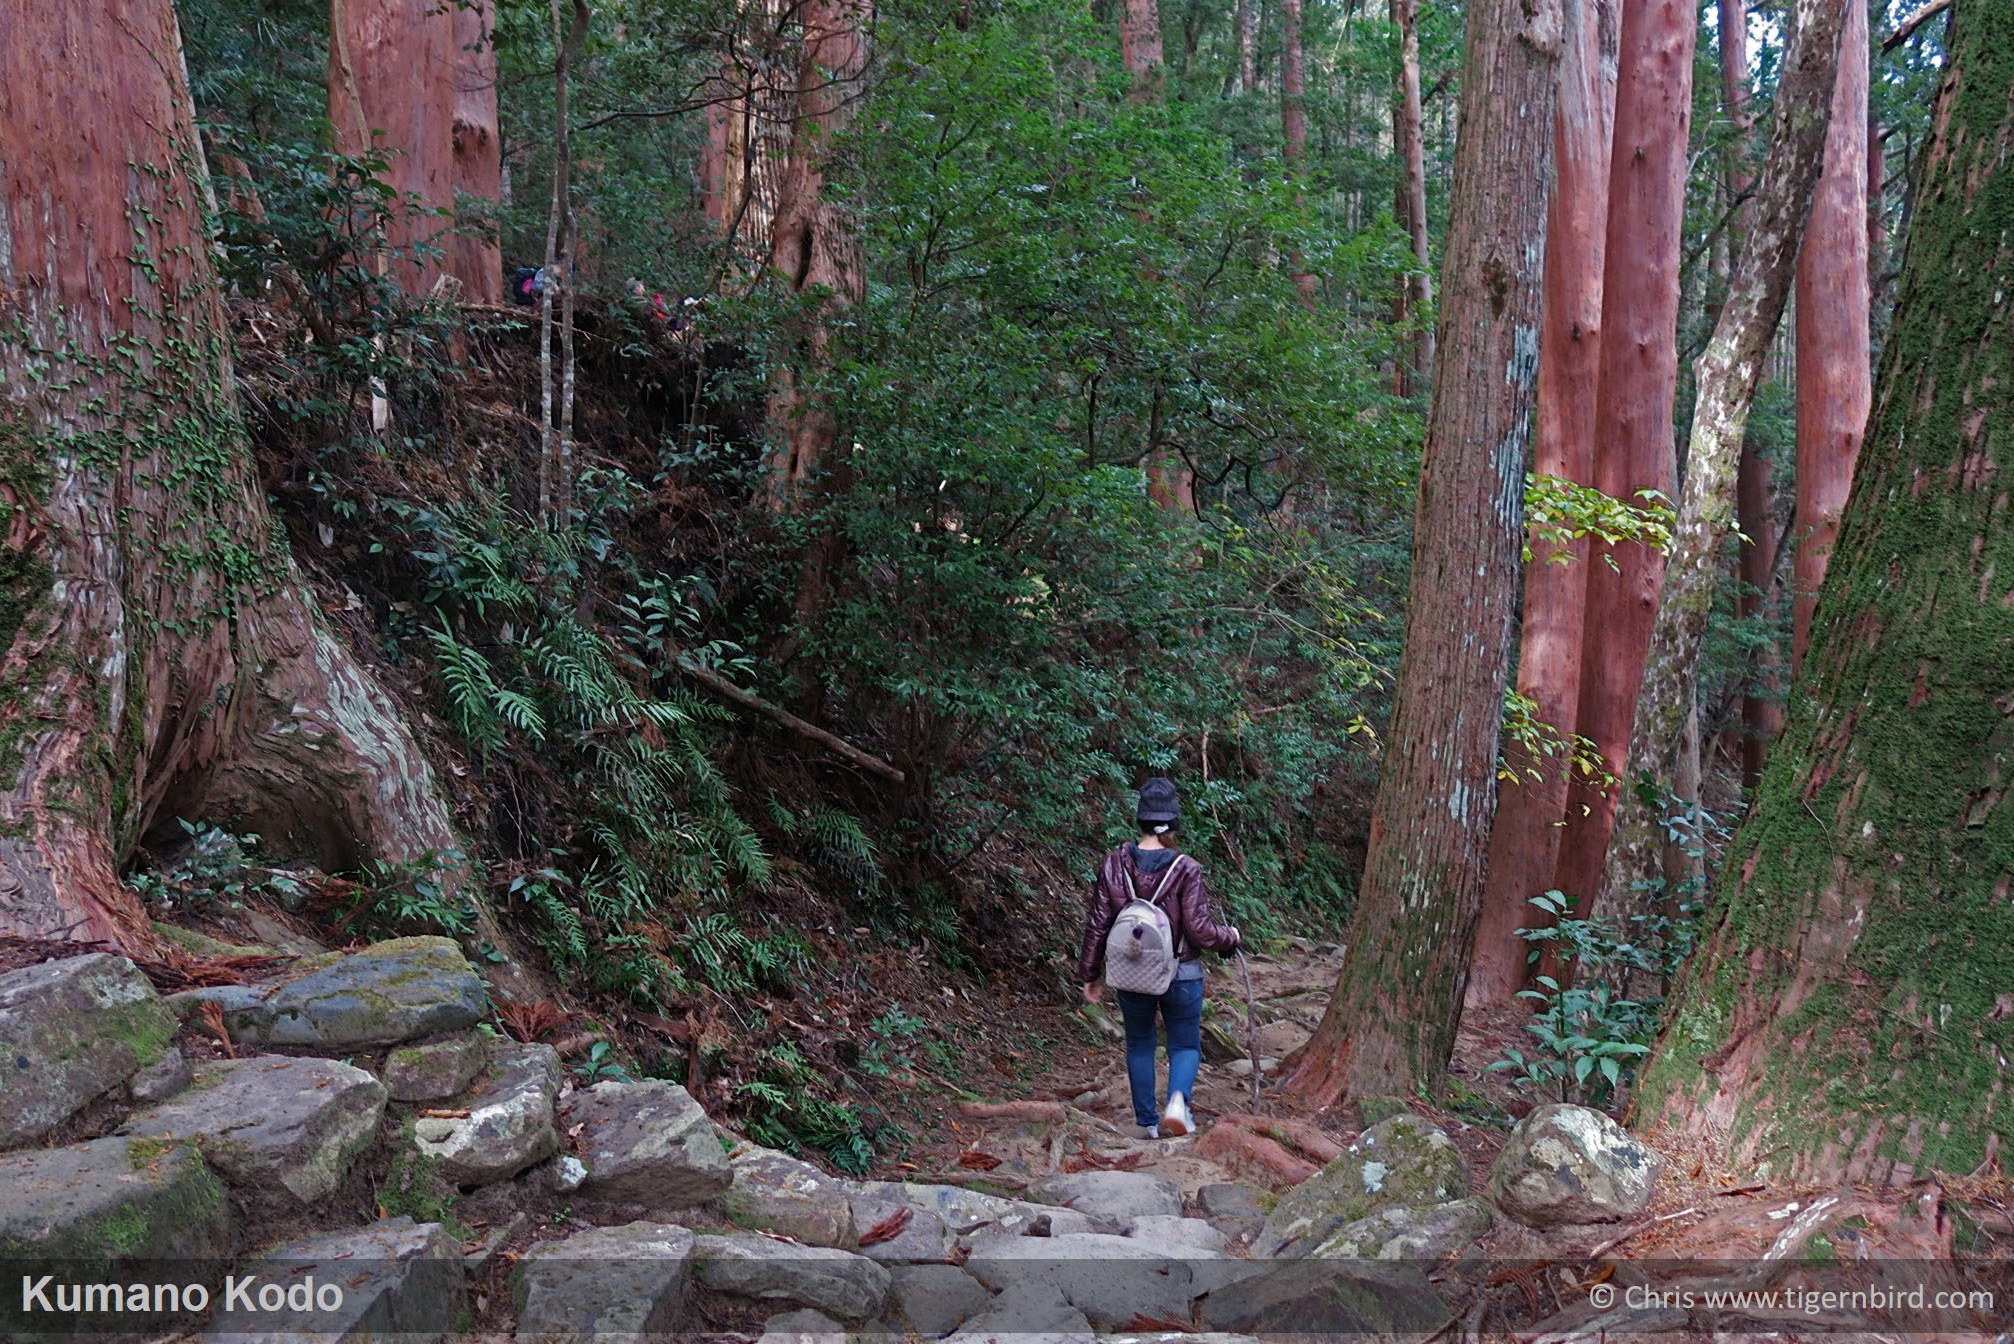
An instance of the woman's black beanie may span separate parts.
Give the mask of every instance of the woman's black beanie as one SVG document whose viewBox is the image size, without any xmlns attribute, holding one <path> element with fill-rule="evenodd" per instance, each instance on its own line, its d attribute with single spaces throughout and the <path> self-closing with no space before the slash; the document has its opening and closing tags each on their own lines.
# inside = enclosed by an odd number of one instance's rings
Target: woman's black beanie
<svg viewBox="0 0 2014 1344">
<path fill-rule="evenodd" d="M 1159 828 L 1173 827 L 1179 820 L 1176 788 L 1170 780 L 1156 775 L 1146 780 L 1140 788 L 1137 817 L 1143 831 L 1158 833 Z"/>
</svg>

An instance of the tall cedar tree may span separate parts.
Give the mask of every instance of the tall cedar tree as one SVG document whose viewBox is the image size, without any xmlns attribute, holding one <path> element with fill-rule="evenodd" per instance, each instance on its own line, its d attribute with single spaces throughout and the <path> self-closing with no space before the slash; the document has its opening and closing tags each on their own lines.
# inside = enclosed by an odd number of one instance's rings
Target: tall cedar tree
<svg viewBox="0 0 2014 1344">
<path fill-rule="evenodd" d="M 1848 495 L 1872 399 L 1867 210 L 1868 40 L 1865 0 L 1849 5 L 1823 173 L 1815 192 L 1796 273 L 1796 487 L 1792 669 L 1802 660 L 1820 585 Z"/>
<path fill-rule="evenodd" d="M 448 240 L 442 220 L 452 217 L 458 168 L 455 151 L 460 59 L 454 7 L 435 0 L 331 0 L 327 103 L 337 151 L 357 158 L 377 151 L 388 154 L 385 182 L 403 198 L 413 198 L 422 210 L 395 210 L 388 223 L 386 242 L 399 257 L 389 268 L 403 292 L 424 297 L 444 271 Z"/>
<path fill-rule="evenodd" d="M 1772 466 L 1754 437 L 1745 435 L 1737 475 L 1737 516 L 1742 534 L 1738 564 L 1737 616 L 1751 627 L 1773 608 L 1780 533 L 1772 487 Z M 1724 108 L 1735 133 L 1729 149 L 1728 189 L 1733 217 L 1728 226 L 1728 253 L 1739 252 L 1754 182 L 1748 163 L 1753 135 L 1753 116 L 1748 84 L 1747 7 L 1745 0 L 1719 0 L 1717 33 Z M 1781 726 L 1782 662 L 1775 639 L 1769 639 L 1754 648 L 1742 700 L 1739 755 L 1744 789 L 1752 790 L 1759 779 L 1766 748 Z"/>
<path fill-rule="evenodd" d="M 464 297 L 471 302 L 497 304 L 503 301 L 502 255 L 495 234 L 495 211 L 501 196 L 501 152 L 492 0 L 461 0 L 453 10 L 455 85 L 453 107 L 453 189 L 458 231 L 448 246 L 447 268 L 461 283 Z"/>
<path fill-rule="evenodd" d="M 1632 500 L 1645 489 L 1674 495 L 1672 416 L 1677 376 L 1676 335 L 1696 13 L 1691 0 L 1631 0 L 1623 6 L 1605 250 L 1599 388 L 1595 411 L 1596 487 L 1612 497 Z M 1599 543 L 1582 571 L 1587 587 L 1577 731 L 1589 739 L 1613 774 L 1621 776 L 1664 572 L 1664 555 L 1644 542 Z M 1553 886 L 1586 905 L 1597 892 L 1620 791 L 1576 780 L 1571 787 Z"/>
<path fill-rule="evenodd" d="M 1305 103 L 1306 65 L 1301 34 L 1302 0 L 1282 0 L 1282 71 L 1281 98 L 1283 158 L 1288 174 L 1296 186 L 1295 197 L 1297 204 L 1303 199 L 1298 187 L 1303 175 L 1307 144 L 1307 121 Z M 1291 277 L 1303 305 L 1313 310 L 1318 292 L 1317 277 L 1306 269 L 1302 255 L 1296 250 L 1290 258 Z"/>
<path fill-rule="evenodd" d="M 1389 13 L 1399 37 L 1398 85 L 1393 102 L 1394 148 L 1400 171 L 1397 198 L 1397 218 L 1407 231 L 1413 255 L 1413 270 L 1402 279 L 1395 315 L 1402 327 L 1414 313 L 1424 313 L 1432 306 L 1431 264 L 1425 183 L 1421 73 L 1417 0 L 1390 0 Z M 1402 396 L 1412 389 L 1413 383 L 1430 377 L 1434 354 L 1433 325 L 1422 320 L 1411 341 L 1410 368 L 1400 365 L 1399 390 Z"/>
<path fill-rule="evenodd" d="M 1863 0 L 1793 0 L 1788 17 L 1790 34 L 1771 115 L 1771 139 L 1737 268 L 1715 329 L 1695 367 L 1695 398 L 1688 445 L 1686 479 L 1627 754 L 1628 763 L 1601 890 L 1604 903 L 1625 901 L 1657 874 L 1662 832 L 1660 818 L 1635 785 L 1649 778 L 1658 798 L 1672 795 L 1683 731 L 1695 702 L 1699 661 L 1726 540 L 1733 529 L 1737 470 L 1746 424 L 1767 350 L 1787 298 L 1815 185 L 1826 157 L 1829 107 L 1837 78 L 1842 30 Z M 1864 244 L 1864 222 L 1856 215 L 1854 232 Z M 1864 259 L 1856 249 L 1853 262 L 1864 269 Z"/>
<path fill-rule="evenodd" d="M 1928 1170 L 1965 1173 L 2005 1155 L 2014 1133 L 2006 1078 L 2014 1042 L 2007 969 L 2014 961 L 2008 893 L 2014 886 L 2014 804 L 2006 764 L 2014 754 L 2014 529 L 2006 525 L 2007 483 L 2014 466 L 2014 157 L 2014 29 L 1994 5 L 1961 0 L 1952 10 L 1948 61 L 1921 167 L 1894 323 L 1883 350 L 1875 410 L 1782 735 L 1770 754 L 1758 798 L 1723 867 L 1730 877 L 1638 1093 L 1641 1123 L 1725 1142 L 1728 1156 L 1799 1182 L 1904 1180 Z"/>
<path fill-rule="evenodd" d="M 0 345 L 0 507 L 5 511 L 3 619 L 0 624 L 0 936 L 104 941 L 138 953 L 156 938 L 118 868 L 152 830 L 174 833 L 174 819 L 231 818 L 332 870 L 453 848 L 451 827 L 428 764 L 375 680 L 334 636 L 304 586 L 259 488 L 238 411 L 228 336 L 203 211 L 207 190 L 171 0 L 111 0 L 106 6 L 32 5 L 15 10 L 0 62 L 0 295 L 7 296 Z"/>
<path fill-rule="evenodd" d="M 1524 475 L 1536 389 L 1547 189 L 1563 19 L 1556 4 L 1526 0 L 1480 0 L 1470 10 L 1439 332 L 1440 367 L 1429 408 L 1407 610 L 1407 631 L 1350 947 L 1324 1020 L 1290 1065 L 1285 1086 L 1317 1106 L 1345 1095 L 1410 1094 L 1439 1083 L 1458 1025 L 1486 855 L 1517 592 Z"/>
<path fill-rule="evenodd" d="M 1614 0 L 1567 0 L 1567 31 L 1555 124 L 1555 185 L 1548 209 L 1542 336 L 1539 357 L 1534 473 L 1591 484 L 1595 455 L 1593 412 L 1599 367 L 1603 259 L 1613 106 L 1616 27 Z M 1515 743 L 1506 747 L 1507 778 L 1501 781 L 1467 998 L 1474 1008 L 1510 1002 L 1525 983 L 1527 945 L 1516 933 L 1538 917 L 1529 900 L 1551 884 L 1566 804 L 1569 762 L 1559 757 L 1533 756 Z M 1536 705 L 1537 716 L 1567 738 L 1575 729 L 1581 663 L 1589 544 L 1581 539 L 1559 550 L 1537 542 L 1525 571 L 1517 688 Z"/>
</svg>

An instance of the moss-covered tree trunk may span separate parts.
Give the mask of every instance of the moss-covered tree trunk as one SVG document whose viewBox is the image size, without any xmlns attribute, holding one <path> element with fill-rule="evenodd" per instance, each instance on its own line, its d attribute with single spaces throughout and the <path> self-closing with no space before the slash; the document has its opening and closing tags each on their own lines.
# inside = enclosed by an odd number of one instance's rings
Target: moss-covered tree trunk
<svg viewBox="0 0 2014 1344">
<path fill-rule="evenodd" d="M 453 844 L 429 766 L 382 691 L 321 619 L 264 504 L 237 412 L 228 342 L 202 207 L 205 188 L 170 0 L 110 0 L 102 6 L 30 5 L 11 11 L 0 66 L 0 584 L 0 935 L 106 941 L 137 952 L 154 946 L 150 925 L 117 870 L 148 830 L 181 817 L 240 823 L 267 835 L 270 847 L 346 867 L 367 856 L 403 859 Z"/>
<path fill-rule="evenodd" d="M 1860 468 L 1814 619 L 1811 645 L 1792 692 L 1789 721 L 1768 761 L 1755 808 L 1728 859 L 1723 897 L 1639 1092 L 1638 1122 L 1726 1140 L 1732 1157 L 1805 1179 L 1899 1179 L 1929 1169 L 1963 1173 L 1998 1155 L 2014 1131 L 2014 780 L 2014 529 L 2007 521 L 2014 458 L 2014 100 L 2014 28 L 1995 5 L 1960 1 L 1953 12 L 1951 54 L 1922 167 L 1894 327 L 1886 345 Z"/>
<path fill-rule="evenodd" d="M 1322 1024 L 1289 1065 L 1286 1087 L 1319 1107 L 1343 1095 L 1400 1094 L 1439 1084 L 1459 1022 L 1487 850 L 1517 594 L 1524 475 L 1535 397 L 1551 139 L 1563 21 L 1557 4 L 1483 0 L 1469 10 L 1453 200 L 1445 253 L 1439 335 L 1441 359 L 1430 406 L 1417 508 L 1405 643 L 1349 951 Z"/>
</svg>

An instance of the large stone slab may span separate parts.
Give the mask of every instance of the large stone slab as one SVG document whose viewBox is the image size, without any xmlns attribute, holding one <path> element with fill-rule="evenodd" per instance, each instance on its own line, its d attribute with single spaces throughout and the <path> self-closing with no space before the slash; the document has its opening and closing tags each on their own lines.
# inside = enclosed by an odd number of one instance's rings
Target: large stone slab
<svg viewBox="0 0 2014 1344">
<path fill-rule="evenodd" d="M 1186 1247 L 1211 1252 L 1222 1252 L 1227 1244 L 1224 1234 L 1207 1220 L 1156 1214 L 1135 1216 L 1126 1224 L 1124 1235 L 1164 1250 L 1178 1253 Z"/>
<path fill-rule="evenodd" d="M 466 1117 L 421 1116 L 413 1121 L 413 1145 L 422 1158 L 438 1163 L 440 1178 L 459 1187 L 475 1187 L 502 1181 L 555 1154 L 559 1145 L 554 1123 L 554 1107 L 560 1084 L 560 1062 L 552 1047 L 541 1044 L 497 1046 L 485 1076 L 449 1110 L 465 1109 Z"/>
<path fill-rule="evenodd" d="M 716 1198 L 731 1186 L 732 1173 L 716 1131 L 698 1103 L 679 1085 L 656 1081 L 629 1083 L 604 1082 L 572 1096 L 561 1123 L 570 1132 L 579 1125 L 578 1149 L 589 1173 L 582 1190 L 614 1200 L 667 1209 L 688 1208 Z"/>
<path fill-rule="evenodd" d="M 170 1101 L 131 1116 L 119 1132 L 126 1135 L 195 1142 L 212 1166 L 253 1203 L 276 1199 L 308 1205 L 331 1195 L 375 1136 L 387 1099 L 382 1085 L 365 1071 L 326 1059 L 254 1056 L 242 1059 L 204 1062 L 196 1068 L 194 1082 Z"/>
<path fill-rule="evenodd" d="M 1447 1135 L 1421 1116 L 1402 1113 L 1368 1128 L 1337 1158 L 1281 1198 L 1252 1247 L 1256 1257 L 1304 1257 L 1342 1227 L 1388 1208 L 1426 1208 L 1459 1199 L 1468 1194 L 1466 1164 Z"/>
<path fill-rule="evenodd" d="M 772 1316 L 767 1320 L 756 1344 L 849 1344 L 850 1336 L 843 1325 L 814 1310 L 797 1309 Z"/>
<path fill-rule="evenodd" d="M 884 1321 L 892 1333 L 914 1333 L 926 1338 L 938 1338 L 985 1310 L 993 1299 L 988 1289 L 962 1269 L 949 1264 L 890 1265 L 890 1292 Z"/>
<path fill-rule="evenodd" d="M 868 1233 L 892 1217 L 902 1217 L 901 1225 L 892 1237 L 859 1246 L 860 1253 L 883 1264 L 922 1264 L 947 1263 L 956 1258 L 959 1239 L 937 1214 L 906 1205 L 865 1196 L 854 1196 L 853 1201 L 854 1216 L 864 1242 Z"/>
<path fill-rule="evenodd" d="M 1028 1189 L 1031 1199 L 1069 1207 L 1116 1231 L 1137 1217 L 1154 1215 L 1180 1217 L 1184 1209 L 1180 1188 L 1169 1180 L 1141 1172 L 1101 1170 L 1051 1176 L 1033 1183 Z"/>
<path fill-rule="evenodd" d="M 889 1270 L 865 1257 L 833 1248 L 805 1246 L 758 1236 L 736 1235 L 702 1235 L 695 1238 L 694 1257 L 697 1282 L 707 1288 L 734 1296 L 784 1302 L 811 1308 L 843 1321 L 864 1322 L 881 1314 L 890 1290 Z"/>
<path fill-rule="evenodd" d="M 195 1145 L 135 1137 L 107 1137 L 59 1149 L 26 1151 L 0 1156 L 0 1260 L 50 1259 L 100 1262 L 112 1259 L 200 1260 L 229 1252 L 233 1215 L 225 1187 L 208 1168 Z"/>
<path fill-rule="evenodd" d="M 0 976 L 0 1150 L 32 1142 L 166 1054 L 178 1023 L 131 960 L 106 954 L 91 954 L 17 969 Z"/>
<path fill-rule="evenodd" d="M 1450 1323 L 1450 1310 L 1418 1267 L 1408 1263 L 1298 1259 L 1251 1267 L 1256 1270 L 1206 1295 L 1200 1303 L 1201 1320 L 1210 1330 L 1306 1339 L 1363 1337 L 1420 1339 L 1430 1337 Z"/>
<path fill-rule="evenodd" d="M 212 1344 L 372 1344 L 395 1340 L 400 1344 L 432 1344 L 456 1330 L 466 1311 L 464 1266 L 458 1243 L 438 1224 L 417 1224 L 402 1216 L 361 1229 L 319 1234 L 286 1243 L 236 1267 L 232 1274 L 252 1276 L 239 1298 L 223 1295 L 204 1338 Z M 287 1302 L 277 1313 L 259 1309 L 267 1287 L 278 1286 L 283 1303 L 289 1289 L 306 1294 L 302 1310 Z"/>
<path fill-rule="evenodd" d="M 688 1229 L 666 1224 L 635 1222 L 626 1225 L 593 1229 L 535 1248 L 520 1261 L 513 1274 L 513 1289 L 518 1315 L 516 1339 L 524 1344 L 573 1344 L 577 1341 L 629 1337 L 673 1337 L 683 1327 L 694 1237 Z"/>
<path fill-rule="evenodd" d="M 947 1337 L 946 1344 L 1068 1344 L 1091 1344 L 1095 1337 L 1086 1315 L 1070 1303 L 1059 1288 L 1050 1283 L 1030 1281 L 1016 1284 L 1000 1294 L 985 1311 L 967 1321 L 956 1333 Z"/>
<path fill-rule="evenodd" d="M 1021 1235 L 1062 1235 L 1100 1230 L 1100 1226 L 1087 1216 L 1061 1206 L 1006 1198 L 960 1187 L 918 1183 L 861 1181 L 847 1183 L 856 1202 L 855 1215 L 858 1224 L 863 1203 L 879 1207 L 898 1204 L 938 1217 L 953 1234 L 962 1237 L 997 1231 Z"/>
<path fill-rule="evenodd" d="M 828 1175 L 812 1165 L 772 1149 L 745 1142 L 736 1145 L 728 1154 L 733 1182 L 720 1197 L 722 1210 L 730 1222 L 740 1227 L 782 1233 L 808 1245 L 833 1247 L 845 1250 L 858 1250 L 858 1231 L 848 1182 Z"/>
<path fill-rule="evenodd" d="M 1040 1284 L 1052 1286 L 1095 1326 L 1114 1329 L 1140 1316 L 1160 1320 L 1188 1320 L 1193 1299 L 1204 1289 L 1198 1285 L 1191 1263 L 1220 1258 L 1198 1248 L 1163 1249 L 1127 1237 L 1093 1233 L 1047 1238 L 996 1236 L 975 1241 L 964 1270 L 990 1289 L 1003 1292 L 1018 1285 Z"/>
<path fill-rule="evenodd" d="M 1508 1217 L 1537 1228 L 1616 1221 L 1638 1214 L 1649 1202 L 1658 1158 L 1606 1115 L 1586 1107 L 1554 1104 L 1537 1108 L 1517 1124 L 1493 1166 L 1488 1196 Z"/>
<path fill-rule="evenodd" d="M 173 997 L 178 1004 L 218 1003 L 234 1040 L 261 1045 L 299 1047 L 331 1051 L 386 1045 L 467 1029 L 482 1020 L 489 1010 L 488 991 L 455 942 L 443 937 L 412 937 L 378 943 L 352 953 L 335 953 L 304 959 L 281 978 L 253 987 L 190 991 Z"/>
</svg>

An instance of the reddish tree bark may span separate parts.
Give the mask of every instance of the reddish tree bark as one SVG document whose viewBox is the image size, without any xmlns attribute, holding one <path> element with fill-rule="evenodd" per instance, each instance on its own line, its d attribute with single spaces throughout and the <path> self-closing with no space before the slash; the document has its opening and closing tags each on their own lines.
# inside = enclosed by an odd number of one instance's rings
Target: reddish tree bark
<svg viewBox="0 0 2014 1344">
<path fill-rule="evenodd" d="M 1645 488 L 1674 496 L 1672 414 L 1677 378 L 1676 328 L 1696 13 L 1686 0 L 1632 0 L 1623 8 L 1619 40 L 1618 84 L 1605 242 L 1600 383 L 1595 414 L 1596 486 L 1614 498 L 1632 499 Z M 1587 585 L 1584 648 L 1576 723 L 1617 777 L 1622 775 L 1666 562 L 1656 548 L 1637 542 L 1596 546 L 1592 562 L 1582 567 Z M 1576 783 L 1567 812 L 1552 886 L 1589 906 L 1597 890 L 1618 804 L 1617 789 L 1596 790 Z"/>
<path fill-rule="evenodd" d="M 1811 1186 L 2000 1170 L 2014 1137 L 2007 1082 L 2014 1032 L 2006 969 L 2014 960 L 2008 893 L 2014 882 L 2014 794 L 2007 789 L 2014 725 L 2007 670 L 2014 665 L 2014 530 L 2006 525 L 2007 480 L 2014 471 L 2014 310 L 2005 288 L 2014 268 L 2014 164 L 2006 150 L 2014 140 L 2014 29 L 1993 6 L 1958 2 L 1917 188 L 1895 319 L 1883 349 L 1877 402 L 1784 733 L 1771 754 L 1757 800 L 1722 869 L 1731 876 L 1638 1092 L 1637 1120 L 1723 1150 L 1706 1159 L 1714 1170 L 1753 1165 L 1774 1181 Z"/>
<path fill-rule="evenodd" d="M 837 430 L 829 398 L 814 386 L 831 369 L 830 319 L 834 312 L 861 302 L 866 278 L 850 216 L 824 195 L 825 165 L 832 137 L 844 127 L 867 64 L 862 0 L 807 0 L 800 11 L 805 33 L 797 83 L 794 142 L 782 185 L 770 264 L 775 276 L 802 305 L 793 325 L 792 356 L 779 362 L 769 401 L 772 446 L 766 490 L 772 511 L 794 508 L 809 480 L 826 460 Z"/>
<path fill-rule="evenodd" d="M 1164 58 L 1157 0 L 1121 0 L 1122 8 L 1120 13 L 1122 60 L 1133 81 L 1131 96 L 1136 102 L 1156 102 L 1161 98 Z"/>
<path fill-rule="evenodd" d="M 454 152 L 458 75 L 455 10 L 434 0 L 330 0 L 330 46 L 327 98 L 336 151 L 358 157 L 380 148 L 391 155 L 384 180 L 403 198 L 412 197 L 419 210 L 395 206 L 387 227 L 387 244 L 406 254 L 390 267 L 402 291 L 424 296 L 445 270 L 443 221 L 452 219 L 457 171 Z M 434 248 L 435 256 L 413 255 L 420 248 Z"/>
<path fill-rule="evenodd" d="M 1770 610 L 1779 540 L 1771 482 L 1771 466 L 1750 438 L 1744 441 L 1737 477 L 1737 515 L 1742 533 L 1748 538 L 1740 551 L 1739 576 L 1742 586 L 1737 603 L 1738 615 L 1746 622 Z M 1773 638 L 1756 652 L 1747 673 L 1748 691 L 1743 695 L 1740 758 L 1743 787 L 1752 791 L 1760 779 L 1767 748 L 1782 724 L 1781 663 L 1778 645 Z"/>
<path fill-rule="evenodd" d="M 1240 93 L 1252 93 L 1257 87 L 1257 39 L 1255 13 L 1256 0 L 1236 0 L 1233 16 L 1233 44 L 1237 59 L 1233 68 L 1231 90 Z"/>
<path fill-rule="evenodd" d="M 1400 174 L 1397 217 L 1410 239 L 1414 269 L 1402 282 L 1396 313 L 1402 327 L 1415 312 L 1426 312 L 1432 305 L 1431 262 L 1425 184 L 1420 56 L 1416 0 L 1390 0 L 1389 13 L 1400 39 L 1399 81 L 1393 104 L 1394 143 Z M 1430 376 L 1434 354 L 1434 335 L 1431 323 L 1422 323 L 1412 337 L 1411 367 L 1401 369 L 1399 392 L 1403 396 Z"/>
<path fill-rule="evenodd" d="M 706 134 L 699 161 L 699 183 L 702 211 L 726 237 L 734 264 L 723 272 L 723 284 L 731 288 L 763 272 L 771 258 L 783 177 L 790 160 L 796 77 L 782 54 L 787 48 L 781 29 L 796 9 L 780 0 L 739 0 L 717 74 L 705 84 Z"/>
<path fill-rule="evenodd" d="M 1658 797 L 1674 796 L 1675 752 L 1696 697 L 1698 662 L 1734 509 L 1736 468 L 1753 395 L 1790 285 L 1801 234 L 1825 152 L 1827 116 L 1839 59 L 1843 11 L 1857 7 L 1862 0 L 1791 0 L 1789 41 L 1772 106 L 1771 140 L 1742 253 L 1724 307 L 1706 348 L 1695 365 L 1696 391 L 1688 445 L 1686 482 L 1673 530 L 1672 548 L 1634 715 L 1615 827 L 1603 872 L 1601 900 L 1621 902 L 1656 876 L 1662 829 L 1657 810 L 1644 802 L 1635 781 L 1649 778 Z M 1865 237 L 1856 215 L 1855 235 Z"/>
<path fill-rule="evenodd" d="M 501 146 L 496 92 L 497 72 L 491 0 L 463 0 L 453 11 L 455 85 L 452 143 L 454 173 L 453 184 L 458 230 L 450 245 L 447 268 L 460 282 L 466 300 L 496 305 L 503 301 L 502 257 L 495 233 L 495 213 L 501 198 Z M 469 200 L 487 202 L 487 207 L 468 208 Z"/>
<path fill-rule="evenodd" d="M 204 220 L 202 166 L 170 0 L 109 0 L 101 6 L 33 5 L 17 9 L 0 52 L 0 284 L 9 310 L 0 345 L 0 508 L 7 520 L 0 555 L 0 782 L 0 935 L 106 941 L 132 951 L 154 950 L 154 933 L 117 869 L 151 828 L 198 817 L 257 829 L 276 854 L 301 853 L 332 869 L 452 848 L 454 838 L 429 767 L 386 696 L 323 622 L 267 512 L 237 410 L 228 338 Z"/>
<path fill-rule="evenodd" d="M 1407 605 L 1406 637 L 1349 950 L 1327 1011 L 1312 1039 L 1287 1062 L 1286 1088 L 1318 1107 L 1346 1095 L 1411 1094 L 1438 1085 L 1459 1021 L 1487 849 L 1517 591 L 1524 474 L 1538 366 L 1548 170 L 1563 20 L 1556 5 L 1522 0 L 1480 0 L 1470 8 L 1439 333 L 1442 364 L 1430 403 Z"/>
<path fill-rule="evenodd" d="M 1814 196 L 1796 271 L 1796 531 L 1793 559 L 1793 674 L 1802 659 L 1819 590 L 1851 484 L 1871 402 L 1867 205 L 1868 40 L 1865 5 L 1850 2 L 1822 174 Z"/>
<path fill-rule="evenodd" d="M 1612 7 L 1594 0 L 1570 0 L 1564 10 L 1567 27 L 1554 132 L 1555 183 L 1548 210 L 1533 472 L 1591 484 L 1596 456 L 1593 415 L 1599 369 L 1603 270 L 1616 34 Z M 1528 901 L 1551 885 L 1566 802 L 1569 764 L 1563 759 L 1532 759 L 1514 744 L 1505 750 L 1511 778 L 1501 781 L 1491 834 L 1488 870 L 1467 994 L 1470 1008 L 1509 1003 L 1526 982 L 1528 945 L 1516 935 L 1541 917 Z M 1525 571 L 1517 688 L 1537 705 L 1538 717 L 1568 738 L 1576 730 L 1589 545 L 1580 540 L 1561 555 L 1539 542 Z"/>
</svg>

